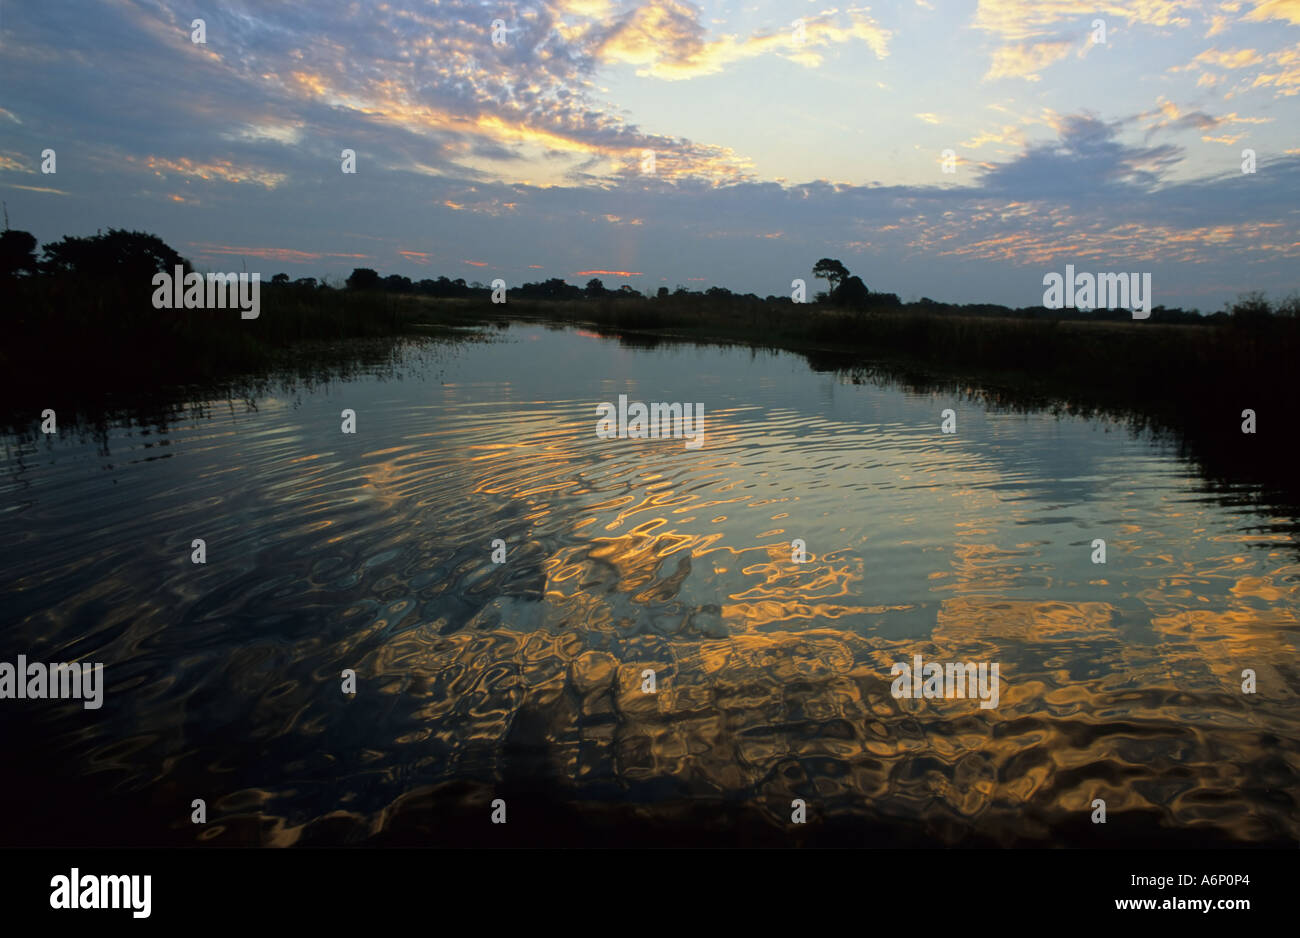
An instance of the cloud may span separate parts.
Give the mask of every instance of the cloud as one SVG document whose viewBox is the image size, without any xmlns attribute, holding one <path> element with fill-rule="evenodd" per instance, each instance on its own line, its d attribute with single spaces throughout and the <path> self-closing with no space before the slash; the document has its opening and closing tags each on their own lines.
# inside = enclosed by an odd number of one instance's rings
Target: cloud
<svg viewBox="0 0 1300 938">
<path fill-rule="evenodd" d="M 298 145 L 303 139 L 303 122 L 288 122 L 284 123 L 264 122 L 266 123 L 248 124 L 241 128 L 221 135 L 223 139 L 258 142 L 266 141 L 288 146 Z"/>
<path fill-rule="evenodd" d="M 1055 62 L 1067 56 L 1073 45 L 1069 40 L 1046 40 L 1048 41 L 1018 43 L 1004 46 L 994 51 L 993 60 L 984 80 L 995 80 L 1001 78 L 1020 78 L 1037 82 L 1041 77 L 1037 74 Z"/>
<path fill-rule="evenodd" d="M 717 73 L 734 62 L 769 53 L 778 54 L 811 68 L 821 64 L 822 58 L 816 50 L 856 40 L 864 42 L 878 58 L 888 57 L 891 31 L 880 26 L 866 8 L 846 10 L 842 16 L 836 10 L 800 18 L 788 28 L 779 31 L 757 32 L 745 38 L 727 34 L 711 40 L 699 19 L 701 11 L 693 5 L 675 0 L 649 0 L 634 7 L 605 26 L 596 27 L 582 37 L 594 42 L 594 56 L 601 62 L 640 66 L 636 74 L 670 80 L 681 80 Z"/>
<path fill-rule="evenodd" d="M 228 160 L 217 160 L 201 162 L 186 158 L 170 159 L 154 156 L 148 156 L 141 158 L 127 157 L 128 161 L 141 163 L 160 178 L 166 179 L 170 175 L 196 178 L 207 181 L 216 180 L 236 184 L 256 184 L 268 189 L 274 189 L 285 181 L 287 174 L 249 166 L 239 166 Z"/>
<path fill-rule="evenodd" d="M 655 1 L 616 15 L 607 3 L 547 2 L 501 12 L 508 25 L 506 45 L 494 46 L 482 6 L 473 0 L 446 0 L 436 6 L 398 3 L 370 8 L 326 0 L 307 11 L 291 4 L 267 7 L 252 15 L 241 7 L 220 7 L 208 12 L 208 47 L 189 42 L 191 11 L 176 0 L 139 4 L 124 0 L 119 16 L 96 18 L 92 29 L 72 11 L 53 5 L 21 19 L 6 53 L 58 68 L 66 84 L 83 89 L 83 131 L 90 140 L 113 141 L 130 151 L 136 138 L 167 139 L 174 147 L 153 146 L 153 155 L 179 173 L 184 160 L 209 166 L 218 180 L 217 160 L 233 166 L 264 165 L 275 150 L 326 150 L 352 146 L 368 169 L 407 167 L 432 175 L 550 184 L 581 180 L 612 181 L 629 173 L 646 149 L 655 150 L 660 178 L 702 177 L 718 183 L 747 178 L 752 164 L 727 148 L 641 130 L 599 97 L 592 76 L 618 48 L 663 49 L 653 64 L 679 76 L 727 62 L 730 46 L 747 55 L 794 49 L 790 35 L 745 40 L 711 39 L 698 24 L 698 10 L 684 3 Z M 852 11 L 835 16 L 840 32 L 880 40 L 866 13 Z M 820 49 L 833 39 L 832 23 L 811 22 L 808 47 Z M 200 158 L 187 138 L 199 124 L 221 129 L 206 136 L 209 147 Z M 104 48 L 132 49 L 131 57 L 104 60 Z M 157 88 L 179 85 L 185 93 L 157 96 Z M 37 84 L 27 94 L 50 101 Z"/>
<path fill-rule="evenodd" d="M 979 0 L 971 25 L 1008 41 L 1026 41 L 1057 31 L 1062 25 L 1072 25 L 1082 40 L 1090 30 L 1092 20 L 1097 17 L 1138 25 L 1161 27 L 1186 27 L 1190 25 L 1189 14 L 1198 14 L 1203 6 L 1201 0 L 1137 0 L 1102 2 L 1098 3 L 1091 0 Z"/>
<path fill-rule="evenodd" d="M 1192 130 L 1202 132 L 1202 141 L 1232 144 L 1241 139 L 1243 135 L 1212 137 L 1205 135 L 1210 131 L 1237 124 L 1266 124 L 1272 122 L 1272 118 L 1243 117 L 1234 112 L 1226 115 L 1214 116 L 1203 111 L 1183 112 L 1172 102 L 1162 96 L 1158 101 L 1158 107 L 1137 117 L 1138 122 L 1146 122 L 1148 127 L 1148 139 L 1157 131 L 1166 130 L 1174 132 Z"/>
<path fill-rule="evenodd" d="M 1024 142 L 1024 134 L 1020 126 L 1014 125 L 1004 125 L 998 130 L 981 132 L 969 139 L 959 144 L 964 149 L 978 149 L 989 144 L 996 144 L 1000 146 L 1022 146 Z"/>
<path fill-rule="evenodd" d="M 1253 49 L 1241 49 L 1229 51 L 1214 49 L 1207 49 L 1197 55 L 1189 65 L 1183 68 L 1190 68 L 1199 65 L 1216 67 L 1226 69 L 1237 69 L 1259 64 L 1265 61 L 1265 57 Z"/>
<path fill-rule="evenodd" d="M 1231 17 L 1220 15 L 1212 15 L 1210 27 L 1205 34 L 1205 38 L 1209 38 L 1227 31 L 1229 24 L 1233 21 Z"/>
<path fill-rule="evenodd" d="M 54 188 L 27 186 L 7 183 L 2 185 L 9 188 L 38 193 L 51 194 L 63 196 L 70 195 L 66 191 Z"/>
<path fill-rule="evenodd" d="M 362 254 L 317 252 L 263 246 L 255 247 L 226 245 L 203 242 L 188 242 L 188 246 L 195 249 L 194 254 L 199 257 L 212 256 L 239 256 L 293 263 L 300 263 L 328 258 L 335 258 L 351 260 L 368 259 L 368 255 Z"/>
<path fill-rule="evenodd" d="M 1206 71 L 1198 78 L 1197 84 L 1214 86 L 1230 80 L 1235 82 L 1234 90 L 1224 97 L 1230 97 L 1242 91 L 1258 88 L 1273 88 L 1277 97 L 1289 97 L 1300 93 L 1300 45 L 1269 52 L 1262 52 L 1250 48 L 1227 50 L 1213 48 L 1201 51 L 1188 64 L 1170 67 L 1169 71 L 1177 72 L 1216 68 L 1227 72 L 1242 71 L 1248 73 L 1240 77 L 1214 76 L 1205 81 Z"/>
<path fill-rule="evenodd" d="M 1185 28 L 1191 24 L 1190 14 L 1200 14 L 1204 0 L 1132 0 L 1095 3 L 1091 0 L 979 0 L 971 22 L 972 27 L 990 34 L 1003 44 L 994 51 L 986 81 L 1002 77 L 1017 77 L 1037 82 L 1041 70 L 1065 57 L 1076 43 L 1083 43 L 1080 54 L 1086 54 L 1091 43 L 1092 22 L 1100 17 L 1112 30 L 1115 24 L 1164 28 Z"/>
<path fill-rule="evenodd" d="M 1277 92 L 1278 96 L 1289 97 L 1300 93 L 1300 46 L 1268 55 L 1265 68 L 1273 68 L 1277 71 L 1260 71 L 1250 87 L 1273 87 Z"/>
<path fill-rule="evenodd" d="M 540 0 L 488 10 L 475 0 L 365 5 L 333 0 L 310 4 L 218 5 L 208 13 L 208 48 L 188 42 L 189 9 L 177 0 L 122 0 L 107 11 L 38 3 L 5 20 L 6 107 L 24 121 L 5 120 L 7 157 L 26 166 L 48 133 L 76 154 L 77 172 L 57 177 L 75 199 L 55 199 L 33 187 L 8 192 L 10 215 L 44 239 L 123 223 L 121 212 L 176 246 L 200 236 L 206 257 L 258 256 L 320 276 L 362 265 L 453 277 L 467 256 L 494 270 L 558 277 L 591 264 L 674 283 L 701 272 L 704 281 L 762 293 L 783 293 L 816 257 L 850 251 L 872 287 L 948 298 L 1034 301 L 1018 284 L 1027 267 L 1073 251 L 1186 265 L 1174 279 L 1248 289 L 1295 277 L 1300 158 L 1282 154 L 1293 101 L 1268 100 L 1273 112 L 1214 103 L 1256 89 L 1271 100 L 1300 92 L 1300 54 L 1278 15 L 1211 50 L 1200 36 L 1229 5 L 1153 0 L 1104 3 L 980 0 L 974 21 L 989 45 L 967 42 L 951 63 L 962 86 L 940 100 L 930 87 L 890 78 L 946 52 L 895 31 L 895 23 L 942 25 L 946 17 L 890 8 L 882 26 L 867 9 L 819 9 L 800 0 L 777 17 L 762 5 L 743 26 L 713 23 L 681 0 Z M 1106 56 L 1106 89 L 1052 85 L 1050 78 L 1084 71 L 1059 61 L 1101 15 L 1115 37 L 1132 36 L 1131 26 L 1166 33 L 1143 54 Z M 763 138 L 779 138 L 797 153 L 840 147 L 847 171 L 888 181 L 861 185 L 814 181 L 786 164 L 773 171 Z M 796 111 L 810 92 L 837 101 L 888 84 L 891 95 L 844 117 L 835 137 L 812 138 L 820 114 Z M 994 126 L 982 127 L 978 79 L 983 75 L 1039 81 L 1028 98 L 1003 100 Z M 962 156 L 957 174 L 941 175 L 931 159 L 945 142 L 912 150 L 920 120 L 949 128 Z M 735 100 L 757 100 L 774 123 L 756 130 L 712 118 Z M 793 75 L 799 90 L 758 94 L 752 67 L 727 69 L 763 57 L 777 79 Z M 1250 131 L 1261 172 L 1246 178 L 1225 144 Z M 879 76 L 843 68 L 804 71 L 850 54 L 884 58 Z M 890 148 L 902 151 L 897 180 L 917 173 L 927 184 L 888 184 Z M 338 171 L 342 147 L 358 151 L 358 175 Z M 493 46 L 489 24 L 498 15 L 507 22 L 507 44 Z M 1083 91 L 1106 113 L 1056 113 L 1076 106 Z M 682 83 L 707 74 L 716 100 Z M 806 13 L 802 43 L 788 25 L 796 13 Z M 1154 72 L 1177 60 L 1195 62 L 1174 74 Z M 655 172 L 641 173 L 644 150 L 655 153 Z M 1255 138 L 1260 112 L 1277 120 Z"/>
<path fill-rule="evenodd" d="M 1067 198 L 1082 192 L 1095 193 L 1100 187 L 1149 189 L 1159 183 L 1163 174 L 1181 160 L 1181 151 L 1174 146 L 1138 147 L 1125 146 L 1116 138 L 1123 120 L 1107 122 L 1087 113 L 1060 118 L 1060 136 L 1058 141 L 1030 146 L 1015 161 L 995 165 L 980 176 L 986 190 L 1014 194 L 1017 199 L 1036 198 Z"/>
<path fill-rule="evenodd" d="M 1254 9 L 1244 18 L 1251 21 L 1261 21 L 1273 19 L 1284 20 L 1293 24 L 1300 24 L 1300 0 L 1257 0 Z"/>
</svg>

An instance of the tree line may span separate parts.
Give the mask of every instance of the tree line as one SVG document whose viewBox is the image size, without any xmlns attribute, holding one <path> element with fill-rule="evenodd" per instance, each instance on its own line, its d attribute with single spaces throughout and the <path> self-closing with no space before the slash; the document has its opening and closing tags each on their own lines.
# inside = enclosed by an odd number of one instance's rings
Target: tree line
<svg viewBox="0 0 1300 938">
<path fill-rule="evenodd" d="M 143 232 L 111 228 L 91 236 L 67 236 L 38 248 L 36 238 L 28 232 L 9 228 L 0 233 L 0 285 L 45 278 L 67 281 L 86 279 L 122 285 L 147 285 L 155 271 L 171 272 L 177 265 L 190 273 L 193 265 L 156 235 Z M 813 277 L 826 281 L 828 287 L 803 302 L 840 311 L 875 312 L 899 311 L 930 315 L 947 315 L 1078 320 L 1127 320 L 1131 315 L 1124 309 L 1082 311 L 1073 309 L 1049 310 L 1041 306 L 1013 308 L 998 304 L 941 302 L 926 297 L 904 304 L 895 293 L 873 291 L 838 259 L 822 258 L 812 266 Z M 646 294 L 625 283 L 611 290 L 597 277 L 578 287 L 561 278 L 550 278 L 509 289 L 511 298 L 546 301 L 622 300 L 647 302 L 670 301 L 704 304 L 791 306 L 801 303 L 792 296 L 737 293 L 718 285 L 695 291 L 679 284 L 674 290 L 662 285 L 654 294 Z M 355 268 L 341 286 L 349 292 L 373 292 L 441 298 L 488 299 L 493 292 L 489 285 L 444 276 L 417 280 L 395 274 L 384 276 L 372 268 Z M 1300 298 L 1295 295 L 1272 303 L 1262 292 L 1248 292 L 1212 315 L 1202 315 L 1199 311 L 1155 306 L 1150 320 L 1169 323 L 1204 323 L 1230 318 L 1241 321 L 1300 316 Z M 276 273 L 267 283 L 273 288 L 298 292 L 340 289 L 323 280 L 310 277 L 291 279 L 287 273 Z"/>
</svg>

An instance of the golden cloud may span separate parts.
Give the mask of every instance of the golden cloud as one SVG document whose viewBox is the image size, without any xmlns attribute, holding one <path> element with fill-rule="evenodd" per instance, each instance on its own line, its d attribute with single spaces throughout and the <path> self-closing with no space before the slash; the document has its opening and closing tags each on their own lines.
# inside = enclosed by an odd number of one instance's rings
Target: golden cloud
<svg viewBox="0 0 1300 938">
<path fill-rule="evenodd" d="M 995 80 L 1001 78 L 1020 78 L 1031 81 L 1040 81 L 1039 72 L 1068 55 L 1073 44 L 1067 40 L 1045 40 L 1047 41 L 1018 43 L 1003 46 L 995 51 L 989 72 L 985 76 L 985 80 Z"/>
<path fill-rule="evenodd" d="M 1293 24 L 1300 24 L 1300 0 L 1261 0 L 1255 3 L 1255 8 L 1244 18 L 1251 21 L 1262 21 L 1272 19 L 1285 20 Z"/>
<path fill-rule="evenodd" d="M 253 257 L 290 263 L 300 263 L 328 258 L 359 259 L 367 259 L 369 255 L 359 254 L 311 252 L 284 248 L 233 246 L 219 244 L 190 242 L 188 246 L 196 249 L 196 253 L 201 256 L 225 256 L 229 255 Z"/>
<path fill-rule="evenodd" d="M 787 29 L 741 37 L 726 35 L 707 41 L 695 7 L 673 0 L 654 0 L 636 9 L 602 40 L 595 53 L 602 62 L 642 66 L 637 74 L 668 80 L 682 80 L 715 73 L 734 62 L 768 53 L 777 54 L 808 67 L 816 67 L 823 60 L 817 49 L 859 40 L 867 44 L 878 58 L 887 57 L 891 31 L 883 28 L 870 16 L 868 8 L 850 8 L 842 17 L 834 10 L 797 20 Z"/>
<path fill-rule="evenodd" d="M 187 158 L 173 159 L 151 156 L 140 159 L 128 156 L 128 162 L 141 162 L 158 177 L 165 178 L 169 175 L 178 175 L 210 181 L 216 180 L 236 184 L 256 184 L 268 189 L 275 189 L 287 179 L 287 174 L 268 171 L 253 167 L 241 167 L 228 160 L 215 160 L 207 162 L 194 161 Z"/>
<path fill-rule="evenodd" d="M 1193 64 L 1208 65 L 1226 69 L 1237 69 L 1259 64 L 1265 61 L 1264 56 L 1252 49 L 1243 49 L 1228 51 L 1224 51 L 1216 49 L 1208 49 L 1197 55 L 1193 60 Z"/>
<path fill-rule="evenodd" d="M 568 119 L 563 113 L 460 113 L 453 109 L 415 102 L 404 86 L 391 79 L 373 81 L 352 92 L 339 91 L 322 73 L 294 72 L 286 88 L 302 96 L 357 111 L 372 119 L 412 132 L 450 131 L 517 147 L 519 158 L 494 164 L 486 158 L 465 157 L 466 166 L 499 179 L 526 184 L 540 184 L 516 175 L 521 161 L 535 169 L 546 161 L 533 158 L 563 153 L 583 162 L 587 173 L 593 172 L 592 157 L 603 159 L 606 176 L 637 171 L 646 149 L 656 152 L 656 177 L 666 180 L 703 177 L 717 184 L 747 179 L 751 172 L 750 162 L 736 157 L 734 150 L 636 134 L 612 122 L 593 127 Z M 550 171 L 556 184 L 562 179 L 565 168 L 574 164 L 561 165 Z M 440 174 L 438 170 L 412 164 L 412 170 Z M 464 207 L 448 201 L 447 206 L 458 209 Z"/>
<path fill-rule="evenodd" d="M 69 195 L 66 191 L 45 187 L 39 187 L 10 184 L 6 187 L 27 191 L 50 194 L 65 195 Z"/>
<path fill-rule="evenodd" d="M 1013 42 L 1038 38 L 1067 24 L 1078 31 L 1080 40 L 1084 38 L 1092 19 L 1099 17 L 1134 24 L 1162 27 L 1191 25 L 1186 13 L 1199 13 L 1202 5 L 1201 0 L 1132 0 L 1105 2 L 1090 0 L 980 0 L 971 25 Z"/>
</svg>

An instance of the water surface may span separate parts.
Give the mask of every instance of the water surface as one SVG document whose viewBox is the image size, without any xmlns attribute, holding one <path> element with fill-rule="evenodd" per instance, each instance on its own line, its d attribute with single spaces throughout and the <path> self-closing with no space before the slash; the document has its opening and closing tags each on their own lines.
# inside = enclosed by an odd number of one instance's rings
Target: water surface
<svg viewBox="0 0 1300 938">
<path fill-rule="evenodd" d="M 580 331 L 519 325 L 432 363 L 409 349 L 400 380 L 374 373 L 212 405 L 155 427 L 116 421 L 95 434 L 4 438 L 0 509 L 0 660 L 103 661 L 108 691 L 100 711 L 57 701 L 0 700 L 0 728 L 10 754 L 8 843 L 489 843 L 511 835 L 533 843 L 643 842 L 1098 845 L 1294 845 L 1300 836 L 1296 643 L 1300 585 L 1293 524 L 1220 492 L 1215 498 L 1176 452 L 1103 420 L 991 412 L 978 402 L 814 372 L 797 355 L 692 345 L 640 349 Z M 703 404 L 705 445 L 693 451 L 680 440 L 601 440 L 595 433 L 597 403 L 630 400 Z M 1000 701 L 894 699 L 890 664 L 923 659 L 1000 663 Z M 506 830 L 488 822 L 494 797 L 510 805 Z M 206 799 L 208 824 L 190 824 L 191 799 Z M 808 825 L 789 824 L 793 799 L 808 803 Z M 190 563 L 192 539 L 206 540 L 207 564 Z M 340 693 L 342 670 L 356 671 L 356 697 Z M 955 410 L 957 433 L 939 432 L 943 409 Z M 343 409 L 356 411 L 356 434 L 340 432 Z M 1107 824 L 1091 823 L 1094 799 L 1106 801 Z M 1242 693 L 1242 670 L 1257 674 L 1257 694 Z M 1094 539 L 1106 540 L 1107 563 L 1093 564 Z M 492 540 L 505 541 L 507 562 L 492 563 Z M 807 563 L 792 561 L 792 540 L 806 543 Z M 642 692 L 645 670 L 655 670 L 657 693 Z"/>
</svg>

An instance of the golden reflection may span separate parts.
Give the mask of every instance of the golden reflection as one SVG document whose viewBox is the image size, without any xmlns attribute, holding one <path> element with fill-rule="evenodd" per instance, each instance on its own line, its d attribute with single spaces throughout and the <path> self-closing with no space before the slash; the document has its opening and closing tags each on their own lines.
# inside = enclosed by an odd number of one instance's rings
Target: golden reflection
<svg viewBox="0 0 1300 938">
<path fill-rule="evenodd" d="M 798 440 L 782 423 L 765 424 L 761 446 L 751 446 L 749 407 L 710 410 L 704 449 L 693 453 L 670 441 L 602 441 L 588 401 L 484 407 L 451 387 L 430 429 L 362 453 L 341 487 L 334 453 L 299 456 L 299 475 L 281 491 L 291 497 L 296 529 L 339 556 L 313 573 L 313 583 L 343 589 L 365 576 L 367 591 L 340 608 L 354 628 L 331 644 L 314 681 L 335 680 L 335 659 L 346 662 L 404 722 L 373 754 L 324 752 L 326 759 L 356 759 L 346 795 L 380 779 L 546 778 L 576 800 L 589 784 L 616 785 L 633 800 L 656 786 L 751 803 L 780 825 L 791 798 L 817 796 L 849 813 L 906 817 L 939 844 L 976 832 L 992 839 L 1048 839 L 1104 798 L 1112 818 L 1136 810 L 1170 828 L 1207 824 L 1242 843 L 1300 831 L 1300 820 L 1261 783 L 1260 764 L 1300 771 L 1300 757 L 1277 741 L 1294 736 L 1300 568 L 1278 538 L 1231 531 L 1206 508 L 1141 503 L 1131 490 L 1108 508 L 1108 565 L 1088 562 L 1092 523 L 1053 509 L 1052 526 L 1029 527 L 1031 489 L 974 453 L 873 426 L 870 466 L 838 469 L 841 491 L 821 492 L 801 475 L 809 458 L 861 458 L 861 438 Z M 999 705 L 987 710 L 970 698 L 894 698 L 890 665 L 916 656 L 939 662 L 998 662 Z M 250 658 L 235 686 L 255 698 L 265 732 L 302 736 L 327 749 L 329 718 L 313 707 L 291 707 Z M 315 823 L 361 832 L 380 830 L 402 815 L 409 792 L 379 813 L 341 810 L 313 822 L 266 824 L 264 840 L 284 844 L 309 841 Z M 272 809 L 247 795 L 222 821 L 231 831 Z M 1243 667 L 1257 673 L 1258 693 L 1241 694 Z M 489 561 L 494 537 L 508 544 L 507 563 Z"/>
<path fill-rule="evenodd" d="M 1108 811 L 1153 810 L 1169 824 L 1198 823 L 1210 801 L 1241 781 L 1198 736 L 1197 725 L 1216 721 L 1241 765 L 1262 757 L 1261 725 L 1287 725 L 1275 706 L 1295 697 L 1277 663 L 1293 659 L 1299 591 L 1294 563 L 1261 571 L 1252 555 L 1234 554 L 1192 562 L 1135 516 L 1113 528 L 1111 557 L 1134 557 L 1145 579 L 1131 586 L 1132 571 L 1113 565 L 1104 578 L 1087 569 L 1077 578 L 1093 598 L 1013 597 L 1043 572 L 1037 541 L 1010 537 L 976 466 L 970 484 L 950 490 L 966 516 L 953 519 L 951 549 L 934 547 L 932 534 L 904 525 L 895 542 L 942 559 L 918 575 L 924 590 L 901 601 L 863 601 L 873 584 L 853 541 L 819 539 L 802 564 L 792 558 L 791 507 L 772 514 L 774 500 L 724 448 L 743 434 L 741 414 L 711 413 L 709 433 L 724 451 L 693 454 L 655 444 L 602 447 L 585 418 L 548 411 L 508 414 L 513 439 L 490 420 L 451 422 L 434 439 L 367 453 L 366 480 L 376 491 L 421 500 L 428 485 L 458 479 L 463 499 L 487 501 L 501 517 L 527 519 L 527 530 L 553 532 L 527 561 L 542 579 L 545 629 L 520 633 L 508 622 L 449 632 L 443 619 L 396 636 L 362 663 L 372 674 L 419 674 L 401 689 L 430 733 L 403 736 L 398 746 L 426 745 L 431 738 L 456 751 L 496 751 L 522 714 L 536 714 L 545 726 L 544 769 L 579 785 L 605 760 L 628 784 L 671 776 L 717 792 L 748 790 L 778 801 L 802 789 L 777 767 L 825 759 L 818 789 L 869 804 L 877 800 L 955 814 L 991 836 L 1086 810 L 1095 797 L 1107 798 Z M 915 654 L 937 661 L 1001 661 L 1000 706 L 990 711 L 965 698 L 894 699 L 889 666 Z M 1260 834 L 1259 805 L 1238 799 L 1215 822 L 1244 841 Z M 1127 641 L 1121 602 L 1137 599 L 1153 609 L 1143 626 L 1160 637 L 1155 646 Z M 918 638 L 884 638 L 873 627 L 895 615 L 923 615 L 920 600 L 934 617 Z M 1124 782 L 1174 760 L 1182 767 L 1182 792 Z M 1258 672 L 1261 691 L 1255 711 L 1233 691 L 1245 661 Z M 1209 530 L 1194 512 L 1171 511 L 1167 522 Z M 917 473 L 913 453 L 897 473 L 900 482 Z M 1218 534 L 1206 540 L 1248 544 L 1250 536 Z M 656 692 L 643 690 L 647 671 L 657 676 Z"/>
</svg>

